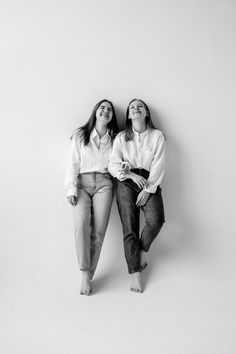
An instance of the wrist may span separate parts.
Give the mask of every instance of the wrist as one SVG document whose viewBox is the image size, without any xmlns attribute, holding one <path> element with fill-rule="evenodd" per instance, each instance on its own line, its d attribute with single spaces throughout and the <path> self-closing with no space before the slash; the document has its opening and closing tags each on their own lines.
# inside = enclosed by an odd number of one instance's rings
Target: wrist
<svg viewBox="0 0 236 354">
<path fill-rule="evenodd" d="M 133 180 L 135 174 L 132 172 L 128 172 L 130 173 L 127 173 L 128 178 L 132 179 Z"/>
</svg>

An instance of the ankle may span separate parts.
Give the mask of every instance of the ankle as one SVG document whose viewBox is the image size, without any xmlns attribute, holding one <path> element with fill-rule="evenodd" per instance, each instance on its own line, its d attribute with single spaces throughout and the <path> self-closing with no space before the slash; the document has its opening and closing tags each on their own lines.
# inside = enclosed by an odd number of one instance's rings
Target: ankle
<svg viewBox="0 0 236 354">
<path fill-rule="evenodd" d="M 87 279 L 90 280 L 90 271 L 88 270 L 81 270 L 81 274 L 83 279 Z"/>
</svg>

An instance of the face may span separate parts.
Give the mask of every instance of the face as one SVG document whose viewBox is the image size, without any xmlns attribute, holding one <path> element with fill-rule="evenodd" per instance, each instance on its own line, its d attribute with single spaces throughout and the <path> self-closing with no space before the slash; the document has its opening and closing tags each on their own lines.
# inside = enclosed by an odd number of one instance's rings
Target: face
<svg viewBox="0 0 236 354">
<path fill-rule="evenodd" d="M 136 119 L 145 119 L 145 118 L 147 114 L 144 104 L 140 101 L 138 100 L 136 100 L 132 102 L 129 107 L 129 118 L 133 120 Z"/>
<path fill-rule="evenodd" d="M 105 101 L 101 103 L 96 112 L 96 119 L 100 120 L 104 122 L 109 123 L 111 120 L 113 115 L 113 111 L 112 107 L 110 103 Z"/>
</svg>

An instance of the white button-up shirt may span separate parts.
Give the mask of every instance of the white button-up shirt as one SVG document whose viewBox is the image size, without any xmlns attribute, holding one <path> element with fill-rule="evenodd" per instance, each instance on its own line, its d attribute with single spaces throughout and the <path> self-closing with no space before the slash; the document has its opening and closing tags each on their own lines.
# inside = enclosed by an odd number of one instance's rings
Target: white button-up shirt
<svg viewBox="0 0 236 354">
<path fill-rule="evenodd" d="M 77 196 L 77 180 L 78 174 L 89 172 L 99 172 L 104 173 L 108 172 L 108 161 L 111 151 L 112 147 L 112 143 L 111 138 L 108 132 L 100 139 L 99 136 L 95 128 L 94 128 L 90 135 L 90 139 L 88 145 L 84 145 L 83 141 L 82 141 L 78 134 L 74 134 L 71 143 L 71 148 L 66 173 L 65 183 L 66 193 L 67 196 Z"/>
<path fill-rule="evenodd" d="M 165 163 L 165 139 L 163 134 L 160 130 L 148 128 L 144 133 L 139 133 L 134 130 L 134 135 L 133 140 L 127 141 L 125 139 L 125 131 L 118 134 L 114 142 L 112 151 L 109 162 L 108 169 L 113 176 L 119 179 L 121 178 L 120 171 L 122 162 L 128 162 L 131 169 L 138 168 L 144 169 L 150 171 L 147 186 L 143 189 L 150 193 L 155 193 L 157 186 L 160 185 L 164 175 Z"/>
</svg>

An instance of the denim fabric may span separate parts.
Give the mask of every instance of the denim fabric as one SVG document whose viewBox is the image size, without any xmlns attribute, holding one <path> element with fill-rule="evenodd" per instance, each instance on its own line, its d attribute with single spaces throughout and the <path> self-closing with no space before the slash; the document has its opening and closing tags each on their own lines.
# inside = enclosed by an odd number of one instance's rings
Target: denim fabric
<svg viewBox="0 0 236 354">
<path fill-rule="evenodd" d="M 123 236 L 125 256 L 129 273 L 132 273 L 141 271 L 140 262 L 140 253 L 142 250 L 146 252 L 148 251 L 153 241 L 158 234 L 165 221 L 164 214 L 164 209 L 160 185 L 158 187 L 156 193 L 151 194 L 146 204 L 140 207 L 136 206 L 136 201 L 141 189 L 131 180 L 128 179 L 122 182 L 118 181 L 116 188 L 116 198 L 123 229 Z M 140 212 L 140 208 L 144 212 L 145 224 L 140 234 L 139 230 Z M 138 173 L 147 179 L 148 171 L 142 170 L 133 170 L 133 172 Z"/>
<path fill-rule="evenodd" d="M 90 172 L 92 173 L 84 173 L 79 175 L 77 189 L 78 201 L 76 206 L 72 207 L 76 248 L 77 256 L 80 267 L 80 270 L 89 270 L 92 278 L 95 272 L 99 258 L 109 219 L 113 196 L 113 185 L 112 178 L 109 173 Z"/>
</svg>

